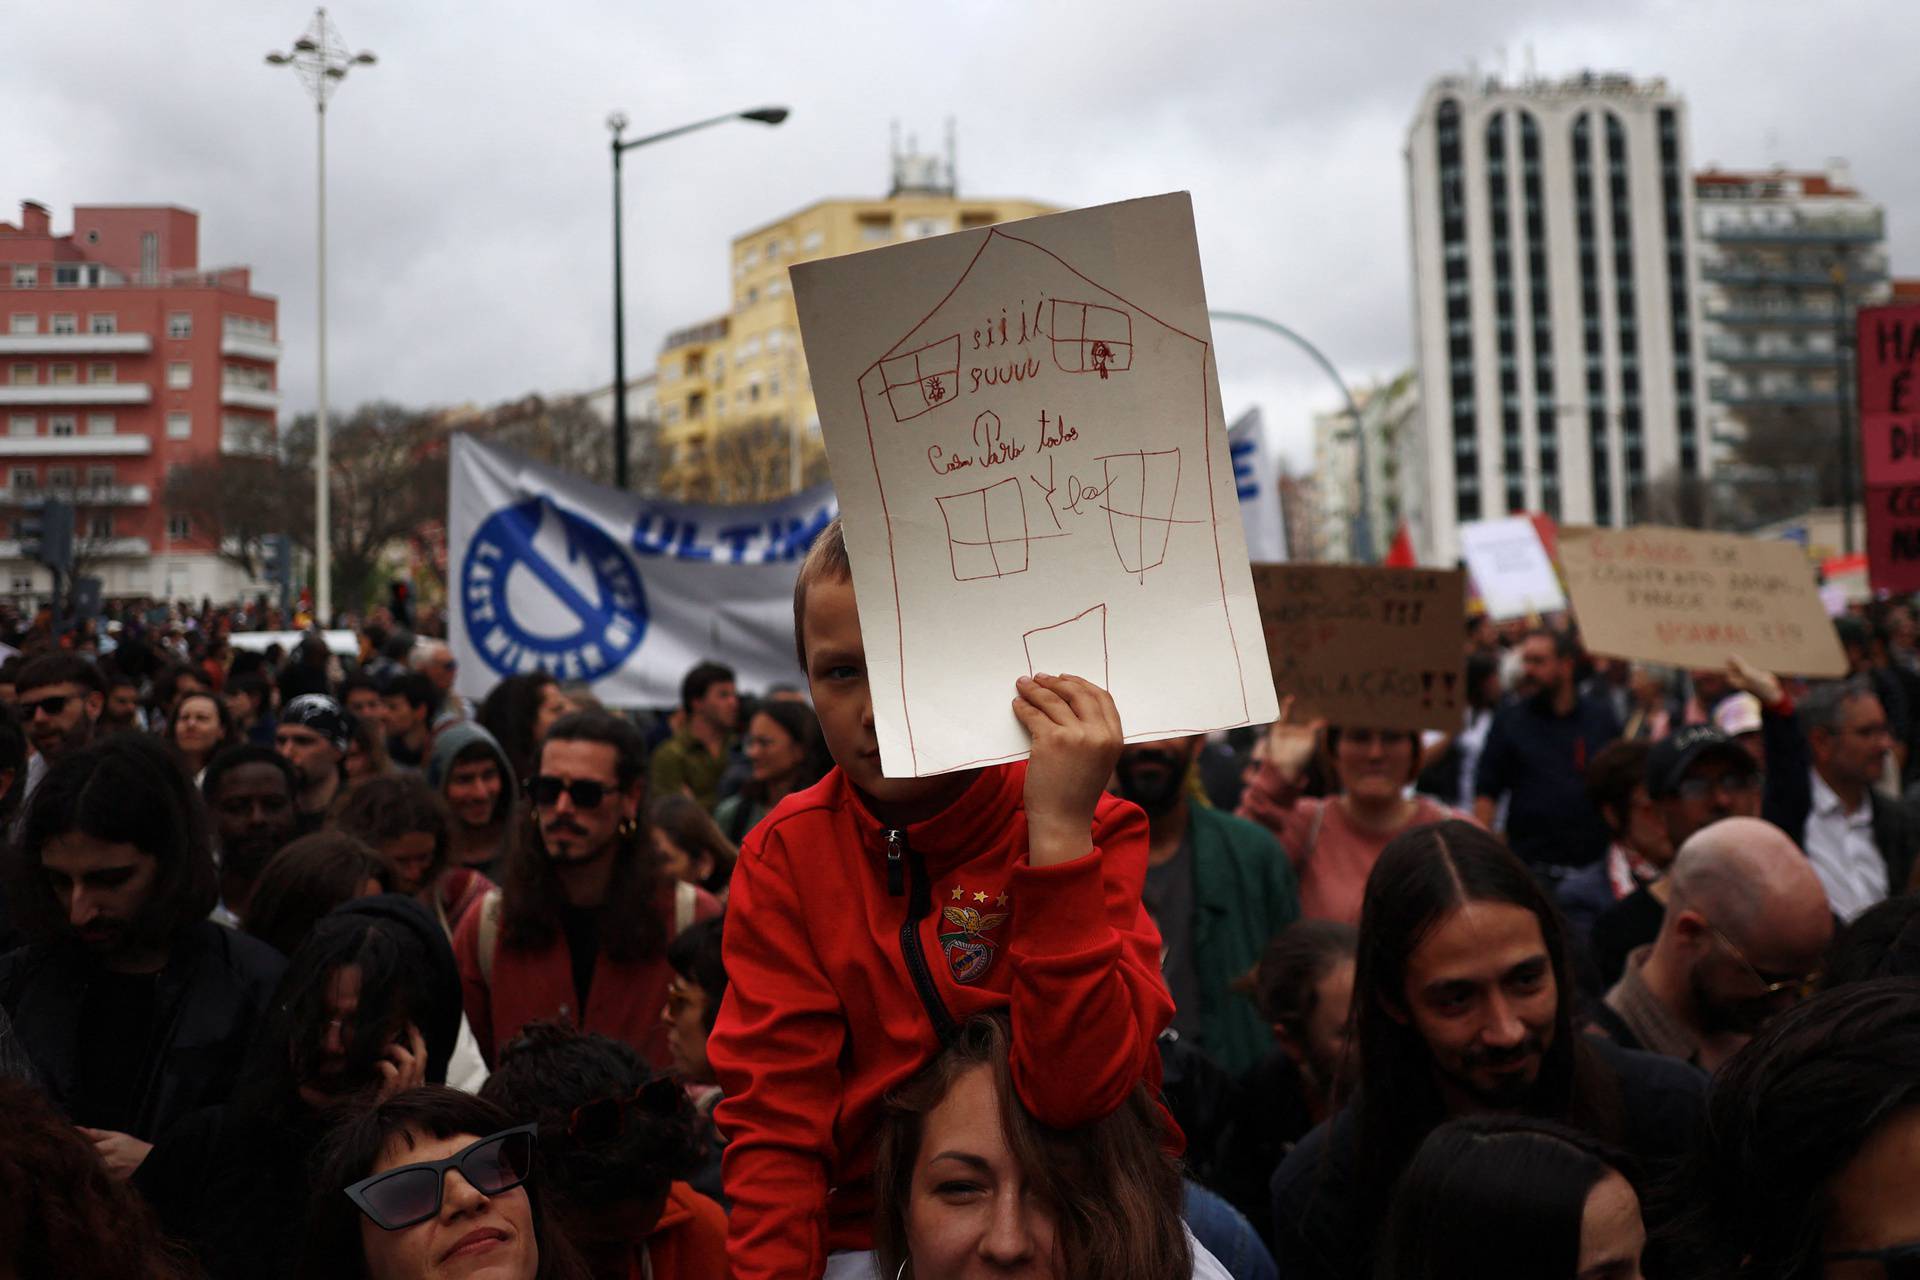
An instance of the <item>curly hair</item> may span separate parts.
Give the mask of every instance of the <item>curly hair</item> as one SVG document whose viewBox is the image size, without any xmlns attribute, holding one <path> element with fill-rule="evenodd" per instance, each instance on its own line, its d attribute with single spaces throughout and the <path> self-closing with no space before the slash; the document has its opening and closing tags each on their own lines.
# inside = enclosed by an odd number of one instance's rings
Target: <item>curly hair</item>
<svg viewBox="0 0 1920 1280">
<path fill-rule="evenodd" d="M 38 1089 L 22 1081 L 0 1079 L 0 1274 L 19 1276 L 110 1276 L 138 1280 L 187 1280 L 198 1273 L 189 1255 L 164 1239 L 143 1199 L 126 1183 L 113 1179 L 90 1143 L 61 1115 Z"/>
<path fill-rule="evenodd" d="M 381 851 L 387 842 L 421 832 L 434 838 L 433 857 L 423 877 L 423 883 L 432 884 L 447 864 L 451 822 L 445 803 L 419 773 L 405 772 L 368 778 L 343 799 L 333 821 L 335 829 L 364 841 L 376 851 Z"/>
<path fill-rule="evenodd" d="M 705 1126 L 683 1088 L 669 1078 L 655 1075 L 630 1045 L 602 1035 L 583 1033 L 562 1022 L 545 1020 L 529 1023 L 505 1049 L 479 1095 L 522 1121 L 538 1121 L 542 1162 L 552 1191 L 574 1209 L 590 1213 L 629 1198 L 649 1199 L 666 1194 L 671 1183 L 695 1171 L 706 1154 Z M 572 1113 L 585 1104 L 614 1100 L 625 1109 L 617 1133 L 588 1140 L 577 1139 L 569 1132 Z"/>
</svg>

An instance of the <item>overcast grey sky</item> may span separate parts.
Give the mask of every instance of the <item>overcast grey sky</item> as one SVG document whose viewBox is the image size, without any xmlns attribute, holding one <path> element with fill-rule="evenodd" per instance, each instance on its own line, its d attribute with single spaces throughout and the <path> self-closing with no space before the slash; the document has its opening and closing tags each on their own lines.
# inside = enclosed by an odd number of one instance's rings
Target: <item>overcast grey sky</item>
<svg viewBox="0 0 1920 1280">
<path fill-rule="evenodd" d="M 727 126 L 627 156 L 628 367 L 647 368 L 666 329 L 726 309 L 729 237 L 828 195 L 884 195 L 891 119 L 933 146 L 956 116 L 962 190 L 1082 205 L 1181 188 L 1193 191 L 1211 305 L 1268 314 L 1314 338 L 1353 382 L 1394 373 L 1412 359 L 1403 135 L 1426 81 L 1475 63 L 1559 75 L 1587 68 L 1666 76 L 1687 98 L 1695 164 L 1816 166 L 1845 155 L 1860 186 L 1887 205 L 1895 271 L 1920 274 L 1920 169 L 1912 161 L 1920 82 L 1912 66 L 1911 0 L 1619 0 L 1604 6 L 1502 0 L 1326 4 L 1267 0 L 876 4 L 858 0 L 680 5 L 582 0 L 533 5 L 492 0 L 343 0 L 331 9 L 349 47 L 375 50 L 379 66 L 352 74 L 329 111 L 332 385 L 336 406 L 384 396 L 425 406 L 581 389 L 610 379 L 609 108 L 627 111 L 635 134 L 765 102 L 792 107 L 785 127 Z M 202 263 L 250 263 L 258 287 L 280 297 L 287 412 L 313 406 L 314 113 L 294 75 L 261 60 L 299 35 L 313 12 L 302 4 L 231 0 L 18 0 L 6 7 L 7 74 L 0 77 L 0 219 L 14 220 L 21 197 L 47 201 L 64 231 L 74 203 L 176 203 L 201 212 Z M 1216 337 L 1229 414 L 1259 402 L 1291 459 L 1309 461 L 1308 416 L 1336 399 L 1302 357 L 1257 332 L 1223 326 Z"/>
</svg>

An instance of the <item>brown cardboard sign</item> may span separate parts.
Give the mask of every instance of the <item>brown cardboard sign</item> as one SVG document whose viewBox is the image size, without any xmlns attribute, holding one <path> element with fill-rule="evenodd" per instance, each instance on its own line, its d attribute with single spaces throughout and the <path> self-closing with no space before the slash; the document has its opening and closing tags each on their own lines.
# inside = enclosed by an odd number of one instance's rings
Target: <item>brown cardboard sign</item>
<svg viewBox="0 0 1920 1280">
<path fill-rule="evenodd" d="M 1326 564 L 1255 564 L 1251 571 L 1277 691 L 1296 700 L 1290 719 L 1300 724 L 1322 716 L 1335 726 L 1404 730 L 1431 729 L 1453 732 L 1461 727 L 1465 703 L 1463 642 L 1465 611 L 1465 576 L 1463 571 Z"/>
<path fill-rule="evenodd" d="M 1584 643 L 1593 653 L 1693 669 L 1724 669 L 1731 654 L 1777 674 L 1817 677 L 1844 676 L 1847 664 L 1803 549 L 1795 542 L 1649 526 L 1624 529 L 1562 528 L 1559 560 Z"/>
</svg>

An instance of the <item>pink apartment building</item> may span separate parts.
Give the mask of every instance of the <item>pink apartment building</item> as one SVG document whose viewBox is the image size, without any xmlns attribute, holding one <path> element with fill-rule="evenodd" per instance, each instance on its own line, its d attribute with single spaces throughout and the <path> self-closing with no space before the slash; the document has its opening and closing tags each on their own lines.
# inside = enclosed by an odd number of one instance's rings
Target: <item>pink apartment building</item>
<svg viewBox="0 0 1920 1280">
<path fill-rule="evenodd" d="M 217 557 L 209 539 L 164 504 L 165 477 L 176 466 L 216 456 L 271 448 L 276 432 L 277 301 L 253 290 L 247 267 L 200 268 L 197 213 L 169 206 L 75 206 L 71 232 L 55 234 L 47 206 L 24 201 L 18 225 L 0 222 L 0 593 L 27 600 L 47 594 L 48 571 L 21 556 L 16 522 L 51 495 L 70 499 L 76 507 L 76 544 L 110 597 L 147 596 L 226 601 L 260 588 Z"/>
</svg>

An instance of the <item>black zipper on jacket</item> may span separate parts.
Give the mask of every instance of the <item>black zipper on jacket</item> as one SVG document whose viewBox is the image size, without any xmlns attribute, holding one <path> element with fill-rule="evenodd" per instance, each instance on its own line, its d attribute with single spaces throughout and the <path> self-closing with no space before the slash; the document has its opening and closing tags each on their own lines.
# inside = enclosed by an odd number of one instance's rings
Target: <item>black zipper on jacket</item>
<svg viewBox="0 0 1920 1280">
<path fill-rule="evenodd" d="M 943 1045 L 949 1043 L 958 1028 L 938 991 L 921 945 L 917 925 L 932 910 L 931 887 L 921 856 L 909 848 L 904 831 L 897 829 L 886 830 L 889 894 L 900 895 L 903 863 L 909 885 L 907 913 L 899 929 L 900 950 L 916 991 Z"/>
</svg>

